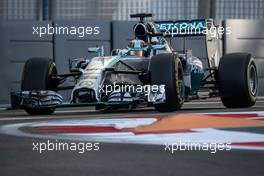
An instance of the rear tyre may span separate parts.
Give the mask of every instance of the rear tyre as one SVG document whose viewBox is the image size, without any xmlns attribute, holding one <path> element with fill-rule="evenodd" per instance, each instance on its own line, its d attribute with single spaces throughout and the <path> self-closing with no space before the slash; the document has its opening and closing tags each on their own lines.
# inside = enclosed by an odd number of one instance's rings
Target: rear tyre
<svg viewBox="0 0 264 176">
<path fill-rule="evenodd" d="M 166 96 L 166 100 L 165 103 L 157 104 L 153 105 L 157 111 L 164 112 L 169 112 L 179 110 L 183 104 L 184 100 L 184 95 L 185 91 L 184 89 L 183 72 L 183 68 L 181 62 L 181 60 L 173 54 L 169 53 L 162 53 L 164 54 L 159 54 L 152 57 L 151 60 L 150 64 L 151 84 L 154 85 L 165 85 Z"/>
<path fill-rule="evenodd" d="M 43 90 L 51 90 L 56 91 L 57 87 L 57 84 L 53 81 L 52 77 L 57 75 L 57 72 L 55 64 L 52 60 L 53 59 L 43 58 L 30 58 L 25 63 L 22 75 L 21 88 L 22 91 Z M 33 115 L 45 115 L 52 114 L 55 110 L 55 108 L 33 108 L 25 107 L 25 110 L 28 114 Z"/>
<path fill-rule="evenodd" d="M 258 88 L 258 84 L 257 71 L 255 62 L 253 58 L 250 54 L 246 53 L 234 53 L 230 54 L 224 55 L 220 61 L 219 66 L 218 76 L 219 80 L 219 91 L 223 104 L 228 108 L 241 108 L 250 107 L 254 105 L 256 101 L 256 99 Z"/>
</svg>

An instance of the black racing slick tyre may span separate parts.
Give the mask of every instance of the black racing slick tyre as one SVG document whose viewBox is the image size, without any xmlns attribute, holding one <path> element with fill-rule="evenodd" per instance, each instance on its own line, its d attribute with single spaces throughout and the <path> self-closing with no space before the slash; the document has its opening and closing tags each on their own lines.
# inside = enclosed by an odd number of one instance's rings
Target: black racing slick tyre
<svg viewBox="0 0 264 176">
<path fill-rule="evenodd" d="M 162 53 L 164 54 L 159 54 L 152 57 L 150 63 L 150 73 L 151 85 L 165 85 L 165 89 L 166 99 L 164 103 L 154 104 L 155 109 L 160 112 L 169 112 L 179 110 L 182 106 L 184 102 L 184 89 L 183 68 L 181 62 L 181 61 L 176 55 L 169 53 Z"/>
<path fill-rule="evenodd" d="M 250 54 L 246 53 L 234 53 L 228 54 L 223 56 L 220 61 L 219 66 L 218 74 L 219 82 L 219 91 L 223 104 L 228 108 L 241 108 L 250 107 L 255 104 L 258 90 L 258 82 L 257 71 L 255 62 L 253 58 Z"/>
<path fill-rule="evenodd" d="M 52 78 L 52 77 L 57 75 L 57 70 L 55 64 L 52 59 L 44 58 L 30 58 L 25 63 L 22 75 L 21 85 L 21 89 L 22 91 L 43 90 L 51 90 L 56 91 L 57 87 Z M 45 115 L 52 114 L 55 110 L 55 108 L 33 108 L 25 107 L 25 110 L 28 114 L 33 115 Z"/>
</svg>

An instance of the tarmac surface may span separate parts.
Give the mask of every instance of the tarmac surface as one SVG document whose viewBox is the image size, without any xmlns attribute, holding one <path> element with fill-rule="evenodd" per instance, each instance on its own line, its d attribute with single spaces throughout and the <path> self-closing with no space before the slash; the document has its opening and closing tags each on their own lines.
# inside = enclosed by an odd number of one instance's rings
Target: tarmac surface
<svg viewBox="0 0 264 176">
<path fill-rule="evenodd" d="M 132 111 L 122 110 L 111 112 L 97 112 L 92 108 L 61 108 L 56 110 L 55 114 L 47 116 L 30 116 L 21 110 L 0 110 L 0 176 L 17 175 L 24 176 L 35 175 L 88 175 L 97 176 L 149 175 L 153 176 L 178 175 L 213 175 L 240 175 L 260 176 L 264 175 L 264 101 L 259 99 L 254 107 L 242 109 L 227 109 L 218 101 L 209 101 L 197 101 L 185 103 L 181 111 L 170 113 L 158 113 L 153 108 L 137 109 Z M 238 147 L 213 153 L 204 150 L 196 151 L 178 151 L 171 152 L 166 149 L 165 143 L 169 142 L 176 137 L 185 139 L 186 135 L 192 141 L 208 141 L 215 139 L 219 142 L 229 139 L 235 141 Z M 54 142 L 64 142 L 69 144 L 85 142 L 91 144 L 90 149 L 82 153 L 73 150 L 63 151 L 53 150 L 40 152 L 34 149 L 34 144 L 47 143 L 48 140 Z"/>
</svg>

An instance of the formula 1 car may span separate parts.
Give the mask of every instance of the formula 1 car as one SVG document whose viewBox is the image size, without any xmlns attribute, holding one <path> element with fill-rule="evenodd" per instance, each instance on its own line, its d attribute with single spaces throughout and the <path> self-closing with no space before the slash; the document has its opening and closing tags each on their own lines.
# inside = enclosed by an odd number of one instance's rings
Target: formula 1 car
<svg viewBox="0 0 264 176">
<path fill-rule="evenodd" d="M 88 52 L 95 52 L 99 55 L 91 59 L 71 59 L 69 62 L 70 73 L 59 75 L 57 73 L 56 66 L 52 59 L 42 58 L 30 58 L 25 62 L 21 83 L 21 91 L 15 93 L 20 99 L 20 106 L 24 108 L 29 114 L 49 114 L 53 113 L 56 107 L 65 106 L 94 106 L 98 109 L 126 107 L 129 108 L 135 108 L 140 105 L 145 106 L 154 106 L 157 111 L 164 112 L 175 111 L 180 109 L 185 101 L 189 101 L 199 97 L 196 95 L 202 90 L 207 90 L 208 94 L 205 97 L 220 97 L 224 105 L 228 108 L 249 107 L 255 105 L 258 86 L 256 65 L 251 54 L 245 53 L 235 53 L 223 55 L 220 59 L 218 48 L 214 46 L 218 39 L 206 32 L 213 28 L 217 29 L 212 20 L 199 20 L 155 22 L 145 20 L 146 17 L 152 17 L 152 14 L 133 14 L 130 18 L 140 18 L 139 22 L 135 24 L 134 28 L 135 39 L 130 41 L 126 49 L 115 49 L 111 52 L 111 56 L 104 56 L 103 47 L 88 48 Z M 204 36 L 207 49 L 207 54 L 208 68 L 204 68 L 201 60 L 193 55 L 190 50 L 178 51 L 173 49 L 170 45 L 169 39 L 184 36 Z M 71 101 L 67 103 L 63 102 L 63 97 L 57 92 L 64 89 L 72 89 L 71 97 Z M 75 78 L 75 84 L 71 87 L 61 87 L 62 83 L 69 77 Z"/>
</svg>

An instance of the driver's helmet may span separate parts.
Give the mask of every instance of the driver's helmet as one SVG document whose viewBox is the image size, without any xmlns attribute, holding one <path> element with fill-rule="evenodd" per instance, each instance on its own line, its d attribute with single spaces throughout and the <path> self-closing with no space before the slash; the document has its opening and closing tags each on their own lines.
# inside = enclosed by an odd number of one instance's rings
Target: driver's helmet
<svg viewBox="0 0 264 176">
<path fill-rule="evenodd" d="M 148 47 L 146 43 L 142 40 L 131 40 L 129 43 L 127 49 L 128 47 L 128 54 L 131 56 L 145 56 L 147 55 Z"/>
</svg>

